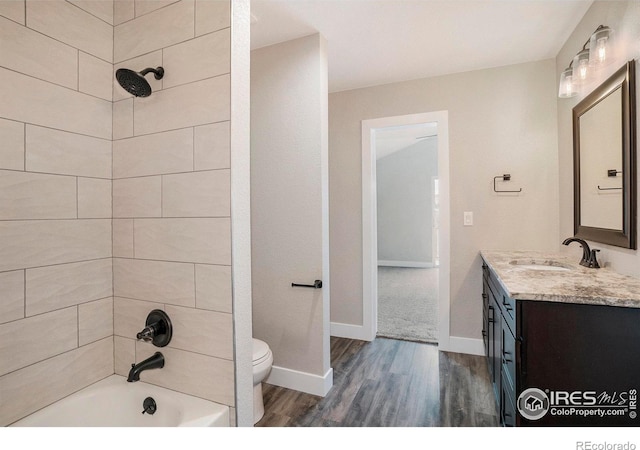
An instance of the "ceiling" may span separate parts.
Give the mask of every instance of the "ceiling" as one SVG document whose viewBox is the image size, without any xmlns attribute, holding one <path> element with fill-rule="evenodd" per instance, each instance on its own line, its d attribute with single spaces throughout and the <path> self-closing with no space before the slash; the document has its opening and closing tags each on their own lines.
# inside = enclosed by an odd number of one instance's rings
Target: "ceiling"
<svg viewBox="0 0 640 450">
<path fill-rule="evenodd" d="M 319 32 L 328 40 L 329 92 L 334 92 L 395 82 L 533 61 L 554 58 L 594 0 L 252 0 L 251 48 L 255 49 Z"/>
<path fill-rule="evenodd" d="M 390 127 L 375 130 L 375 152 L 377 160 L 396 152 L 421 142 L 437 137 L 437 122 Z"/>
</svg>

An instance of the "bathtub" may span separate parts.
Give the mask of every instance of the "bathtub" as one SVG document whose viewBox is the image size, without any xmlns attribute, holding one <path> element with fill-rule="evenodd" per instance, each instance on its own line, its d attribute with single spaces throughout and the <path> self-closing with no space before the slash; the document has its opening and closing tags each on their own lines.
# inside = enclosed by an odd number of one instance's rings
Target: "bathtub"
<svg viewBox="0 0 640 450">
<path fill-rule="evenodd" d="M 15 427 L 223 427 L 229 427 L 229 408 L 223 405 L 142 382 L 128 383 L 124 377 L 117 375 L 112 375 L 30 415 L 12 424 Z M 156 401 L 157 409 L 153 415 L 142 414 L 144 400 L 150 396 Z"/>
</svg>

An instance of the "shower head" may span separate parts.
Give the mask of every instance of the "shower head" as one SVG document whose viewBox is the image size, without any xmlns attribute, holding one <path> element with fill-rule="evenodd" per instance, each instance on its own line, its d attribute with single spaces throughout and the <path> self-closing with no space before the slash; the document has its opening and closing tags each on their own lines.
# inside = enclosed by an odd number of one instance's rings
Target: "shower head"
<svg viewBox="0 0 640 450">
<path fill-rule="evenodd" d="M 152 92 L 151 87 L 145 78 L 146 73 L 153 72 L 156 80 L 162 79 L 164 72 L 163 67 L 158 67 L 155 69 L 151 68 L 147 68 L 139 72 L 128 69 L 121 68 L 116 71 L 116 78 L 121 86 L 128 92 L 137 97 L 148 97 Z"/>
</svg>

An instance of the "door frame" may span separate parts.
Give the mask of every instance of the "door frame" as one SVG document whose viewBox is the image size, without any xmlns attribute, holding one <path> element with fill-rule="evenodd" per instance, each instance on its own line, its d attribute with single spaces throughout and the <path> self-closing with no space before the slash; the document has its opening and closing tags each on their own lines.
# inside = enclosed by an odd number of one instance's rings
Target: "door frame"
<svg viewBox="0 0 640 450">
<path fill-rule="evenodd" d="M 440 350 L 449 349 L 450 328 L 450 211 L 448 111 L 439 111 L 371 119 L 362 121 L 362 210 L 363 264 L 363 338 L 370 341 L 375 338 L 377 330 L 377 269 L 377 208 L 375 130 L 380 128 L 438 122 L 438 165 L 440 212 L 439 222 L 440 238 L 440 258 L 438 308 L 438 345 Z"/>
</svg>

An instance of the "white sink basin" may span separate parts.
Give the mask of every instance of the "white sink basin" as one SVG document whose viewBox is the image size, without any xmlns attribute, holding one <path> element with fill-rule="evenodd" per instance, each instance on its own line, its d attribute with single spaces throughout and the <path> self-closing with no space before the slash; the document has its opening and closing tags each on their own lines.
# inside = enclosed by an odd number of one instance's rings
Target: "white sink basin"
<svg viewBox="0 0 640 450">
<path fill-rule="evenodd" d="M 527 270 L 548 271 L 553 271 L 558 272 L 569 271 L 571 268 L 566 267 L 560 263 L 555 261 L 542 261 L 520 260 L 515 260 L 510 262 L 510 264 L 515 266 L 519 269 Z"/>
</svg>

